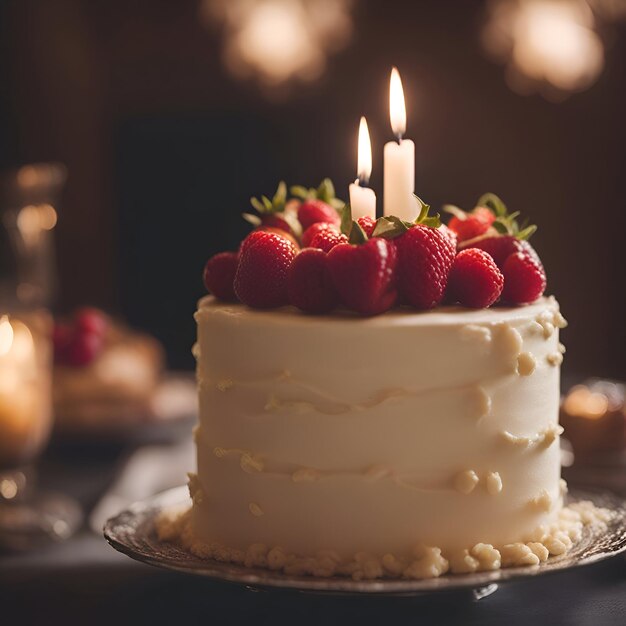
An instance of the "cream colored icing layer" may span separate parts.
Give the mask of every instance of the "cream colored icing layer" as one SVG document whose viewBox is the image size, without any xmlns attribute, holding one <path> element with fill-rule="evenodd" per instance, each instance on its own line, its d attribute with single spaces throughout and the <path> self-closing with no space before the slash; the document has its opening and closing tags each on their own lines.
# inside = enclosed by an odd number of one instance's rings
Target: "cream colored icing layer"
<svg viewBox="0 0 626 626">
<path fill-rule="evenodd" d="M 437 546 L 442 554 L 461 554 L 463 563 L 485 560 L 483 545 L 504 546 L 526 542 L 535 530 L 556 523 L 561 509 L 558 410 L 559 364 L 550 355 L 560 354 L 557 329 L 565 324 L 555 300 L 547 297 L 525 307 L 472 310 L 450 307 L 422 313 L 401 309 L 369 320 L 346 315 L 311 317 L 292 310 L 254 311 L 239 305 L 223 305 L 208 297 L 201 301 L 197 312 L 198 342 L 195 347 L 200 405 L 200 422 L 196 434 L 199 470 L 191 485 L 194 504 L 190 522 L 194 538 L 203 545 L 219 545 L 242 554 L 252 545 L 279 546 L 285 553 L 304 558 L 330 550 L 341 562 L 351 562 L 355 554 L 391 555 L 405 564 L 418 546 Z"/>
<path fill-rule="evenodd" d="M 237 550 L 216 542 L 208 543 L 198 538 L 193 529 L 191 509 L 165 510 L 156 521 L 157 534 L 160 540 L 174 542 L 199 557 L 242 564 L 248 567 L 263 567 L 284 572 L 289 575 L 308 575 L 327 577 L 339 575 L 350 576 L 355 580 L 384 578 L 401 578 L 414 579 L 435 578 L 448 573 L 459 574 L 496 570 L 502 567 L 536 566 L 550 557 L 564 554 L 581 539 L 584 526 L 604 526 L 613 515 L 609 510 L 596 508 L 591 502 L 581 501 L 559 510 L 557 520 L 549 526 L 540 526 L 526 536 L 526 540 L 497 546 L 480 542 L 468 548 L 442 550 L 437 547 L 416 544 L 411 550 L 400 555 L 389 553 L 379 555 L 362 551 L 344 558 L 334 550 L 324 550 L 305 556 L 290 553 L 281 546 L 270 546 L 260 543 L 249 545 L 245 550 Z"/>
</svg>

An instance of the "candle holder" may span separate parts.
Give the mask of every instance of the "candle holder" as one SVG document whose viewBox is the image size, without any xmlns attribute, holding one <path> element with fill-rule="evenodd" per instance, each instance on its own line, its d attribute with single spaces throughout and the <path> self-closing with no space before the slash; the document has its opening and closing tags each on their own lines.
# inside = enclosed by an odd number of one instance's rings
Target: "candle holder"
<svg viewBox="0 0 626 626">
<path fill-rule="evenodd" d="M 0 177 L 0 549 L 26 549 L 46 539 L 63 539 L 69 537 L 80 524 L 82 514 L 77 504 L 66 496 L 42 492 L 37 488 L 33 465 L 49 440 L 52 423 L 52 358 L 51 339 L 52 319 L 46 307 L 51 299 L 55 285 L 52 231 L 56 223 L 56 200 L 65 180 L 65 168 L 54 163 L 23 167 Z"/>
</svg>

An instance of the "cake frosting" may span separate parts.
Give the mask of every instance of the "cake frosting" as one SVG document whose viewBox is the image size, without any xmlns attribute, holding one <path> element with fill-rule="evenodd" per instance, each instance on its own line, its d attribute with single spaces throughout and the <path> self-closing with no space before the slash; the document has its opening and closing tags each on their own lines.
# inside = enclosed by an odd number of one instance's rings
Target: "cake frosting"
<svg viewBox="0 0 626 626">
<path fill-rule="evenodd" d="M 529 306 L 472 310 L 448 306 L 424 313 L 400 308 L 378 317 L 364 319 L 345 314 L 311 318 L 291 308 L 263 311 L 203 298 L 196 313 L 198 340 L 195 349 L 201 418 L 195 432 L 198 468 L 189 478 L 193 509 L 184 517 L 186 543 L 205 556 L 269 567 L 319 575 L 348 574 L 371 578 L 387 574 L 421 577 L 499 567 L 504 564 L 535 564 L 567 548 L 580 533 L 581 516 L 562 507 L 565 484 L 560 478 L 558 407 L 561 345 L 557 333 L 566 323 L 554 298 L 542 298 Z"/>
</svg>

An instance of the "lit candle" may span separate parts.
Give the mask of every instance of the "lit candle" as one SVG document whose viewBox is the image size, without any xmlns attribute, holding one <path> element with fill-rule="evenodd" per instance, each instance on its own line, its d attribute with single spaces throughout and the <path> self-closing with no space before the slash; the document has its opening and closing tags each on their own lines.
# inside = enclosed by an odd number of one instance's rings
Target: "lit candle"
<svg viewBox="0 0 626 626">
<path fill-rule="evenodd" d="M 412 221 L 416 219 L 419 210 L 419 206 L 414 197 L 415 155 L 415 147 L 413 141 L 401 138 L 406 130 L 406 111 L 404 95 L 401 80 L 397 68 L 393 67 L 390 82 L 390 119 L 393 132 L 397 136 L 397 141 L 388 142 L 384 147 L 384 215 L 394 215 L 406 221 Z"/>
<path fill-rule="evenodd" d="M 372 188 L 367 187 L 372 169 L 372 154 L 371 143 L 367 123 L 365 117 L 361 117 L 359 126 L 358 141 L 357 178 L 354 183 L 350 184 L 349 189 L 350 202 L 353 220 L 362 217 L 366 217 L 376 218 L 376 195 Z"/>
<path fill-rule="evenodd" d="M 49 369 L 44 367 L 47 363 L 47 358 L 38 358 L 46 355 L 38 354 L 35 338 L 29 327 L 22 321 L 1 314 L 0 319 L 0 467 L 14 465 L 33 456 L 47 440 L 50 427 L 50 390 Z"/>
</svg>

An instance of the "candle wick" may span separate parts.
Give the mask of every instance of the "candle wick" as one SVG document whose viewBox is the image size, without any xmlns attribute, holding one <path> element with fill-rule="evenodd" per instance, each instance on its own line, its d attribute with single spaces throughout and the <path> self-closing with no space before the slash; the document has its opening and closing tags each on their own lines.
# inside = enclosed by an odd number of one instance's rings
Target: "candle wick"
<svg viewBox="0 0 626 626">
<path fill-rule="evenodd" d="M 369 178 L 362 174 L 360 174 L 357 179 L 357 184 L 361 187 L 366 187 L 368 186 Z"/>
<path fill-rule="evenodd" d="M 398 132 L 396 136 L 398 144 L 401 144 L 402 140 L 402 135 L 404 135 L 400 132 Z"/>
</svg>

